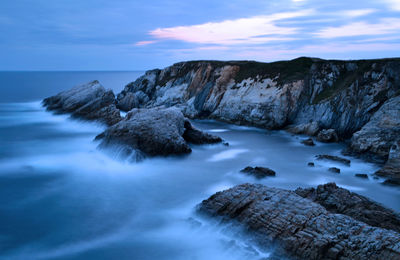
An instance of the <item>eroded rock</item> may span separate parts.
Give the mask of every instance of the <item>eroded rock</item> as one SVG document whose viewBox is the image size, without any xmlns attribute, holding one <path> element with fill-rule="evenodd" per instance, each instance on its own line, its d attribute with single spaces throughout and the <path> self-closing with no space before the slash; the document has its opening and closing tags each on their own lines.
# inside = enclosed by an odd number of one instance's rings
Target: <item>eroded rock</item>
<svg viewBox="0 0 400 260">
<path fill-rule="evenodd" d="M 320 131 L 317 136 L 317 140 L 321 142 L 329 143 L 334 142 L 338 142 L 339 140 L 338 136 L 335 130 L 333 129 L 324 129 Z"/>
<path fill-rule="evenodd" d="M 178 108 L 155 108 L 153 109 L 134 109 L 127 113 L 124 119 L 118 123 L 110 127 L 101 134 L 96 137 L 97 140 L 101 140 L 100 147 L 121 146 L 126 146 L 145 156 L 161 156 L 187 154 L 192 151 L 187 142 L 200 143 L 216 143 L 220 138 L 207 134 L 193 128 Z M 189 134 L 185 134 L 188 130 Z"/>
<path fill-rule="evenodd" d="M 312 138 L 307 138 L 309 139 L 306 139 L 300 142 L 303 144 L 309 146 L 315 146 L 315 144 Z"/>
<path fill-rule="evenodd" d="M 384 184 L 393 185 L 400 185 L 400 140 L 397 140 L 391 147 L 389 153 L 388 160 L 384 166 L 379 170 L 374 174 L 384 177 L 388 178 L 385 180 Z"/>
<path fill-rule="evenodd" d="M 275 176 L 276 174 L 276 172 L 268 168 L 264 167 L 253 167 L 247 166 L 247 167 L 241 170 L 240 172 L 243 173 L 253 176 L 259 179 L 270 176 Z"/>
<path fill-rule="evenodd" d="M 345 158 L 337 156 L 327 155 L 317 155 L 316 158 L 318 160 L 329 160 L 337 162 L 344 164 L 350 167 L 351 161 Z"/>
<path fill-rule="evenodd" d="M 223 221 L 235 220 L 251 233 L 259 244 L 269 250 L 274 249 L 274 254 L 277 258 L 287 256 L 299 259 L 400 259 L 400 234 L 395 231 L 369 225 L 344 214 L 333 214 L 324 207 L 291 191 L 254 184 L 243 184 L 215 194 L 200 204 L 198 210 L 208 216 L 220 216 Z"/>
<path fill-rule="evenodd" d="M 93 81 L 86 84 L 80 85 L 51 97 L 44 99 L 43 104 L 48 110 L 57 112 L 58 113 L 70 113 L 74 117 L 89 120 L 95 120 L 111 125 L 115 124 L 121 120 L 120 113 L 115 104 L 115 97 L 112 90 L 107 90 L 97 81 Z"/>
</svg>

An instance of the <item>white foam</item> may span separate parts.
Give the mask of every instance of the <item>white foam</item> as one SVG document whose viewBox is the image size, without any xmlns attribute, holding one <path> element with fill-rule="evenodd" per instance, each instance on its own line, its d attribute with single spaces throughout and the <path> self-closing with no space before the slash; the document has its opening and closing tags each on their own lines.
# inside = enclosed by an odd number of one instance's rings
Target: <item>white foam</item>
<svg viewBox="0 0 400 260">
<path fill-rule="evenodd" d="M 247 152 L 249 151 L 246 149 L 231 149 L 233 150 L 229 150 L 218 153 L 214 155 L 209 159 L 206 161 L 214 162 L 226 160 L 235 158 L 236 157 L 240 154 Z"/>
</svg>

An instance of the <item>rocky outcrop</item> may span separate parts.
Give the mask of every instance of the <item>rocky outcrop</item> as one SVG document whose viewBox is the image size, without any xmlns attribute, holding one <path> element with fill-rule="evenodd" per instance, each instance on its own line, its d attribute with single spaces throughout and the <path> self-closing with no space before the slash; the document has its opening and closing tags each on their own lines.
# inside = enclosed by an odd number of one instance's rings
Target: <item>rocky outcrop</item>
<svg viewBox="0 0 400 260">
<path fill-rule="evenodd" d="M 341 171 L 339 168 L 335 167 L 330 167 L 329 169 L 328 167 L 328 171 L 339 174 Z"/>
<path fill-rule="evenodd" d="M 368 153 L 383 160 L 387 160 L 390 148 L 398 139 L 400 135 L 400 96 L 397 96 L 386 101 L 371 118 L 369 122 L 353 135 L 351 139 L 351 148 L 358 153 Z"/>
<path fill-rule="evenodd" d="M 74 117 L 89 120 L 95 120 L 100 121 L 109 125 L 112 125 L 121 120 L 120 112 L 116 107 L 114 94 L 111 90 L 107 90 L 97 81 L 93 81 L 83 85 L 77 86 L 69 90 L 60 93 L 56 95 L 43 100 L 43 104 L 48 110 L 57 112 L 58 113 L 70 113 Z"/>
<path fill-rule="evenodd" d="M 260 245 L 271 250 L 277 258 L 286 256 L 297 259 L 400 259 L 400 234 L 393 230 L 385 229 L 377 226 L 373 226 L 358 220 L 349 215 L 332 213 L 323 206 L 299 195 L 296 192 L 253 184 L 244 184 L 215 194 L 200 204 L 198 210 L 208 216 L 220 216 L 223 221 L 234 220 L 244 226 Z"/>
<path fill-rule="evenodd" d="M 161 106 L 178 106 L 185 115 L 191 118 L 201 118 L 206 117 L 237 124 L 253 125 L 269 129 L 279 129 L 289 126 L 290 132 L 299 134 L 317 135 L 321 129 L 332 129 L 328 135 L 321 133 L 321 140 L 332 141 L 349 138 L 367 124 L 375 113 L 380 110 L 388 111 L 383 105 L 400 95 L 400 59 L 392 59 L 348 61 L 324 60 L 308 58 L 299 58 L 294 60 L 270 63 L 261 63 L 245 61 L 229 62 L 205 61 L 181 62 L 161 70 L 152 70 L 129 85 L 118 95 L 118 107 L 127 111 L 134 107 L 145 108 Z M 385 134 L 376 134 L 377 138 L 373 143 L 391 143 L 376 149 L 357 149 L 357 145 L 352 145 L 359 153 L 372 152 L 387 157 L 393 137 L 387 137 L 386 130 L 376 123 L 377 128 L 373 131 Z M 362 130 L 353 143 L 357 143 L 367 132 Z"/>
<path fill-rule="evenodd" d="M 307 189 L 299 188 L 294 191 L 299 195 L 311 200 L 323 206 L 327 210 L 332 213 L 344 214 L 372 226 L 393 230 L 400 233 L 400 215 L 363 196 L 339 187 L 334 183 L 329 183 L 324 185 L 320 185 L 316 188 L 309 188 Z"/>
<path fill-rule="evenodd" d="M 397 140 L 392 146 L 389 153 L 389 157 L 388 160 L 382 169 L 378 170 L 375 174 L 379 176 L 382 176 L 387 178 L 387 180 L 385 180 L 384 184 L 393 185 L 400 185 L 400 140 Z"/>
<path fill-rule="evenodd" d="M 345 158 L 337 156 L 327 155 L 317 155 L 315 156 L 317 160 L 328 160 L 338 162 L 344 164 L 350 167 L 351 161 Z"/>
<path fill-rule="evenodd" d="M 315 146 L 315 144 L 312 138 L 307 138 L 309 139 L 302 140 L 301 143 L 307 146 Z"/>
<path fill-rule="evenodd" d="M 135 153 L 135 158 L 138 159 L 148 156 L 161 156 L 187 154 L 191 152 L 188 142 L 197 143 L 216 143 L 220 138 L 202 132 L 192 127 L 190 123 L 183 115 L 180 110 L 173 108 L 156 108 L 152 109 L 133 109 L 127 114 L 123 120 L 107 129 L 95 138 L 101 141 L 99 146 L 103 148 L 118 146 L 125 147 Z M 195 134 L 192 133 L 194 130 Z"/>
<path fill-rule="evenodd" d="M 242 173 L 253 176 L 259 179 L 267 177 L 275 176 L 276 174 L 276 172 L 268 168 L 264 167 L 257 167 L 259 166 L 253 167 L 248 166 L 246 167 L 240 171 Z"/>
</svg>

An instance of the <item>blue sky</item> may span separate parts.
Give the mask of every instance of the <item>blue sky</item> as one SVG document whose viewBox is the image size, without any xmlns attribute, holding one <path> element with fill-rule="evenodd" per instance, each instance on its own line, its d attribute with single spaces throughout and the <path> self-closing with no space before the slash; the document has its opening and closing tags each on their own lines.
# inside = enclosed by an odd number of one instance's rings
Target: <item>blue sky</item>
<svg viewBox="0 0 400 260">
<path fill-rule="evenodd" d="M 148 1 L 102 0 L 1 0 L 0 5 L 0 70 L 140 70 L 165 67 L 179 61 L 203 59 L 272 61 L 290 59 L 302 56 L 308 56 L 333 59 L 349 59 L 395 57 L 400 57 L 400 0 L 363 1 L 339 0 L 334 1 L 314 0 L 204 0 L 200 1 L 156 0 Z"/>
</svg>

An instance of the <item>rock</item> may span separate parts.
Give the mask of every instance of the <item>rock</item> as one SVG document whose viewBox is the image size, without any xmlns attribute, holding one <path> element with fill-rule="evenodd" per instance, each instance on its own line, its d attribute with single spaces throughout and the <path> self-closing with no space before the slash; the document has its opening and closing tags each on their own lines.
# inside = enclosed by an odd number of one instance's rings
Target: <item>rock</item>
<svg viewBox="0 0 400 260">
<path fill-rule="evenodd" d="M 300 142 L 303 144 L 309 146 L 315 146 L 315 144 L 312 138 L 307 138 L 309 139 L 306 139 Z"/>
<path fill-rule="evenodd" d="M 297 259 L 400 259 L 400 234 L 395 231 L 369 225 L 346 215 L 332 213 L 322 206 L 291 191 L 275 188 L 271 188 L 257 184 L 242 184 L 221 192 L 216 193 L 199 205 L 198 211 L 207 216 L 220 216 L 222 222 L 234 220 L 246 229 L 262 247 L 268 250 L 273 250 L 273 255 L 278 259 L 286 257 Z"/>
<path fill-rule="evenodd" d="M 292 125 L 287 127 L 286 130 L 287 131 L 294 134 L 303 134 L 311 136 L 315 136 L 318 132 L 320 128 L 318 123 L 314 121 L 310 123 L 301 124 L 297 125 Z"/>
<path fill-rule="evenodd" d="M 328 169 L 330 172 L 336 173 L 340 173 L 341 172 L 339 168 L 333 167 L 332 167 Z"/>
<path fill-rule="evenodd" d="M 101 134 L 96 137 L 97 140 L 101 140 L 100 147 L 104 148 L 112 146 L 123 146 L 134 151 L 142 156 L 161 156 L 185 154 L 190 153 L 191 149 L 187 142 L 202 143 L 215 143 L 218 138 L 193 128 L 189 122 L 177 108 L 155 108 L 153 109 L 134 109 L 127 113 L 123 120 L 107 129 Z"/>
<path fill-rule="evenodd" d="M 240 171 L 240 172 L 245 173 L 249 175 L 251 175 L 259 179 L 262 178 L 270 176 L 275 176 L 276 174 L 276 172 L 268 168 L 264 167 L 252 167 L 248 166 Z"/>
<path fill-rule="evenodd" d="M 229 146 L 229 143 L 225 141 L 222 143 L 224 146 Z"/>
<path fill-rule="evenodd" d="M 314 167 L 315 166 L 314 162 L 309 162 L 307 165 L 310 167 Z"/>
<path fill-rule="evenodd" d="M 220 137 L 203 132 L 193 127 L 190 122 L 187 119 L 184 124 L 185 128 L 185 132 L 183 133 L 183 137 L 187 142 L 195 144 L 208 144 L 219 143 L 223 141 Z"/>
<path fill-rule="evenodd" d="M 73 117 L 89 120 L 95 120 L 100 121 L 109 125 L 113 125 L 121 120 L 120 113 L 115 104 L 115 98 L 114 94 L 111 90 L 107 90 L 97 81 L 92 81 L 92 82 L 72 88 L 72 89 L 62 92 L 54 96 L 44 99 L 42 103 L 48 110 L 57 112 L 58 113 L 71 113 Z"/>
<path fill-rule="evenodd" d="M 400 96 L 397 96 L 386 101 L 372 117 L 369 122 L 353 135 L 350 147 L 356 152 L 360 154 L 372 154 L 384 160 L 388 159 L 390 148 L 398 139 L 400 135 Z"/>
<path fill-rule="evenodd" d="M 367 174 L 363 174 L 357 173 L 359 174 L 355 174 L 355 178 L 356 177 L 367 179 L 369 178 Z"/>
<path fill-rule="evenodd" d="M 317 155 L 316 158 L 318 160 L 329 160 L 337 162 L 344 164 L 348 166 L 350 166 L 351 162 L 351 161 L 345 158 L 339 157 L 340 156 L 324 155 Z"/>
<path fill-rule="evenodd" d="M 400 59 L 361 60 L 355 61 L 334 61 L 302 57 L 294 60 L 269 63 L 262 63 L 246 61 L 231 61 L 227 62 L 211 61 L 198 61 L 180 62 L 166 68 L 148 71 L 134 82 L 128 84 L 118 96 L 118 107 L 127 111 L 133 108 L 150 108 L 162 106 L 168 107 L 177 106 L 188 118 L 209 118 L 237 124 L 256 126 L 268 129 L 281 129 L 289 126 L 288 131 L 299 134 L 315 135 L 319 129 L 334 129 L 337 135 L 321 135 L 322 140 L 335 141 L 339 138 L 344 140 L 352 137 L 353 133 L 360 131 L 358 139 L 374 143 L 374 139 L 368 136 L 379 135 L 382 145 L 372 145 L 377 148 L 369 149 L 367 144 L 366 151 L 381 154 L 381 146 L 387 155 L 391 142 L 384 144 L 388 139 L 383 136 L 396 131 L 380 127 L 372 131 L 364 131 L 364 126 L 370 121 L 374 114 L 379 112 L 385 103 L 399 95 L 400 87 Z"/>
<path fill-rule="evenodd" d="M 400 185 L 400 140 L 396 140 L 398 141 L 394 142 L 390 149 L 388 157 L 388 160 L 384 166 L 379 170 L 375 173 L 376 175 L 388 178 L 384 183 L 384 184 L 393 185 Z"/>
<path fill-rule="evenodd" d="M 317 136 L 317 140 L 321 142 L 329 143 L 334 142 L 338 142 L 339 140 L 338 135 L 337 135 L 335 130 L 333 129 L 324 129 L 320 131 Z"/>
<path fill-rule="evenodd" d="M 394 212 L 393 210 L 386 208 L 379 204 L 363 196 L 339 187 L 334 183 L 329 183 L 324 185 L 320 185 L 316 188 L 311 188 L 305 189 L 299 188 L 295 191 L 298 195 L 316 202 L 326 208 L 329 212 L 347 215 L 355 219 L 366 223 L 372 226 L 393 230 L 400 233 L 400 215 Z"/>
</svg>

